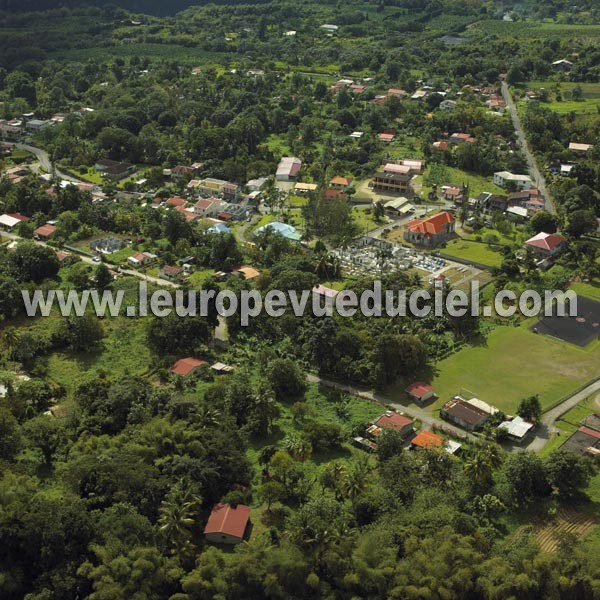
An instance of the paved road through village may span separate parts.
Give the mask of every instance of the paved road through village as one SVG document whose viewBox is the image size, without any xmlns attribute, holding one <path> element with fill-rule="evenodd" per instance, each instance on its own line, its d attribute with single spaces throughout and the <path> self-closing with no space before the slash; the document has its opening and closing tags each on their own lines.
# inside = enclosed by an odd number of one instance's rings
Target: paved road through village
<svg viewBox="0 0 600 600">
<path fill-rule="evenodd" d="M 556 213 L 554 205 L 548 192 L 544 176 L 540 171 L 537 162 L 530 149 L 518 112 L 517 108 L 510 92 L 507 82 L 503 81 L 501 87 L 503 97 L 510 112 L 512 120 L 517 136 L 520 145 L 526 158 L 530 174 L 536 185 L 546 199 L 546 209 L 552 213 Z"/>
</svg>

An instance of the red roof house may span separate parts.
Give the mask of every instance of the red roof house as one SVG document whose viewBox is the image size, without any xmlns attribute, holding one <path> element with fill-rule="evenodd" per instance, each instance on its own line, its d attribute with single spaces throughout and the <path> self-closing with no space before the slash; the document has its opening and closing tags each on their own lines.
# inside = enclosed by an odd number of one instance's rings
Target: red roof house
<svg viewBox="0 0 600 600">
<path fill-rule="evenodd" d="M 433 448 L 442 447 L 443 443 L 442 437 L 434 433 L 427 431 L 420 431 L 411 441 L 411 445 L 415 447 L 429 448 Z"/>
<path fill-rule="evenodd" d="M 235 508 L 228 504 L 216 504 L 212 510 L 204 530 L 204 534 L 207 541 L 223 544 L 234 545 L 241 543 L 243 541 L 250 518 L 250 507 L 243 505 L 237 505 Z"/>
<path fill-rule="evenodd" d="M 455 218 L 448 212 L 442 211 L 426 219 L 414 219 L 405 225 L 404 239 L 411 243 L 430 247 L 446 240 L 454 232 L 455 222 Z"/>
<path fill-rule="evenodd" d="M 184 198 L 178 197 L 170 197 L 165 203 L 166 206 L 177 208 L 178 207 L 184 207 L 187 202 Z"/>
<path fill-rule="evenodd" d="M 526 241 L 525 245 L 534 249 L 536 252 L 545 256 L 553 256 L 559 253 L 562 249 L 567 240 L 562 235 L 545 233 L 546 232 L 540 232 L 540 233 Z"/>
<path fill-rule="evenodd" d="M 57 230 L 56 226 L 50 224 L 46 224 L 34 230 L 34 237 L 38 238 L 42 240 L 48 240 L 52 238 Z"/>
<path fill-rule="evenodd" d="M 422 382 L 415 382 L 406 388 L 406 393 L 414 400 L 418 402 L 424 402 L 432 398 L 435 394 L 434 388 L 432 386 Z"/>
<path fill-rule="evenodd" d="M 388 411 L 372 422 L 372 425 L 367 429 L 367 433 L 376 438 L 381 434 L 383 430 L 391 430 L 399 432 L 404 437 L 413 431 L 414 421 L 408 417 L 391 411 Z"/>
<path fill-rule="evenodd" d="M 200 367 L 207 364 L 206 362 L 192 357 L 189 357 L 178 360 L 170 369 L 173 374 L 185 377 L 197 370 Z"/>
<path fill-rule="evenodd" d="M 334 176 L 330 181 L 330 187 L 334 189 L 338 189 L 345 190 L 351 186 L 353 179 L 349 177 Z"/>
</svg>

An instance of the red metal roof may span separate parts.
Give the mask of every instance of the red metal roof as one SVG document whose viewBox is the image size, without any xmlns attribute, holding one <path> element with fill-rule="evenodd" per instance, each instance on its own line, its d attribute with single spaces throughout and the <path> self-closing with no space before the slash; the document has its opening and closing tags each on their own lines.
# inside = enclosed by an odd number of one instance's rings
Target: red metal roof
<svg viewBox="0 0 600 600">
<path fill-rule="evenodd" d="M 217 504 L 213 507 L 204 531 L 205 534 L 218 533 L 225 534 L 242 539 L 250 516 L 250 507 L 243 505 L 238 505 L 234 508 L 228 504 Z"/>
<path fill-rule="evenodd" d="M 433 235 L 443 233 L 446 225 L 453 223 L 455 220 L 451 214 L 445 211 L 443 211 L 423 220 L 415 219 L 408 223 L 406 227 L 410 232 L 417 233 L 431 234 Z"/>
<path fill-rule="evenodd" d="M 196 368 L 205 364 L 207 364 L 206 362 L 192 357 L 189 357 L 178 360 L 171 368 L 171 372 L 178 375 L 185 376 L 192 372 Z"/>
<path fill-rule="evenodd" d="M 600 439 L 600 432 L 584 426 L 583 426 L 579 428 L 579 432 L 583 433 L 589 436 L 593 437 L 597 439 Z"/>
<path fill-rule="evenodd" d="M 391 416 L 385 415 L 385 414 L 378 418 L 375 425 L 381 428 L 388 429 L 393 429 L 399 431 L 406 427 L 411 425 L 414 423 L 413 420 L 405 416 L 393 412 Z"/>
<path fill-rule="evenodd" d="M 44 224 L 46 225 L 41 226 L 34 231 L 34 235 L 44 237 L 50 237 L 56 232 L 57 228 L 56 226 L 48 224 Z"/>
<path fill-rule="evenodd" d="M 425 448 L 440 447 L 442 446 L 443 440 L 440 436 L 431 432 L 427 431 L 420 431 L 411 441 L 412 445 Z"/>
<path fill-rule="evenodd" d="M 185 205 L 187 201 L 183 198 L 179 197 L 172 197 L 167 200 L 165 204 L 169 206 L 178 207 L 184 206 Z"/>
<path fill-rule="evenodd" d="M 426 395 L 434 391 L 433 387 L 425 383 L 421 382 L 415 382 L 406 388 L 406 392 L 415 397 L 421 398 Z"/>
<path fill-rule="evenodd" d="M 566 241 L 566 238 L 558 234 L 550 234 L 542 232 L 526 241 L 527 245 L 545 250 L 551 251 L 553 250 L 562 243 Z"/>
</svg>

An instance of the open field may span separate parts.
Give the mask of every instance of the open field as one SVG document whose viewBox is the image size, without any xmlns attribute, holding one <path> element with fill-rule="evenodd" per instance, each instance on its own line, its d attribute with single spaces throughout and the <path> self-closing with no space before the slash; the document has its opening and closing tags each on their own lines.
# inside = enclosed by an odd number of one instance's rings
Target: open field
<svg viewBox="0 0 600 600">
<path fill-rule="evenodd" d="M 526 38 L 579 38 L 588 38 L 595 41 L 600 37 L 600 26 L 596 25 L 577 25 L 556 23 L 549 21 L 545 22 L 529 21 L 520 21 L 510 22 L 497 19 L 488 19 L 477 22 L 468 28 L 469 33 L 480 33 L 505 37 Z"/>
<path fill-rule="evenodd" d="M 542 406 L 548 406 L 573 391 L 597 375 L 597 368 L 600 357 L 600 348 L 596 343 L 589 349 L 582 349 L 551 338 L 534 334 L 525 327 L 514 327 L 504 326 L 492 330 L 483 344 L 465 348 L 438 363 L 432 384 L 436 388 L 439 398 L 431 407 L 431 411 L 439 409 L 444 402 L 457 393 L 470 393 L 508 413 L 514 413 L 521 399 L 534 394 L 539 394 Z"/>
<path fill-rule="evenodd" d="M 495 194 L 504 194 L 505 190 L 496 185 L 492 182 L 492 178 L 464 171 L 457 168 L 446 166 L 444 170 L 444 176 L 443 181 L 438 184 L 438 191 L 444 185 L 458 186 L 469 185 L 469 193 L 470 197 L 474 197 L 483 192 L 489 192 Z M 430 168 L 427 167 L 423 176 L 418 176 L 416 179 L 417 184 L 422 183 L 422 195 L 426 198 L 428 193 L 431 189 L 431 186 L 427 185 L 427 177 Z"/>
<path fill-rule="evenodd" d="M 578 294 L 600 302 L 600 281 L 596 280 L 589 283 L 576 283 L 572 285 L 570 289 L 574 290 Z"/>
<path fill-rule="evenodd" d="M 556 100 L 554 92 L 557 82 L 553 80 L 535 80 L 519 87 L 523 93 L 527 89 L 538 90 L 542 88 L 549 92 L 549 102 L 542 102 L 542 106 L 550 109 L 559 114 L 567 114 L 571 113 L 582 114 L 589 114 L 596 115 L 600 105 L 600 83 L 578 82 L 560 82 L 560 86 L 562 97 L 561 101 Z M 573 88 L 580 86 L 582 93 L 582 98 L 578 100 L 572 99 Z M 528 103 L 524 100 L 520 100 L 517 105 L 520 113 L 524 113 Z"/>
<path fill-rule="evenodd" d="M 147 56 L 158 59 L 163 59 L 176 61 L 181 64 L 186 64 L 190 66 L 201 66 L 214 65 L 226 62 L 231 58 L 231 54 L 206 51 L 200 48 L 187 47 L 170 44 L 146 43 L 133 43 L 129 44 L 75 49 L 62 49 L 49 53 L 50 57 L 56 60 L 85 62 L 90 59 L 101 60 L 110 60 L 115 57 Z"/>
<path fill-rule="evenodd" d="M 541 519 L 530 526 L 521 527 L 514 535 L 512 539 L 513 543 L 519 540 L 521 536 L 527 533 L 531 533 L 542 552 L 554 552 L 558 550 L 562 539 L 564 539 L 566 534 L 573 535 L 579 540 L 583 540 L 596 528 L 598 521 L 593 515 L 568 507 L 570 508 L 562 508 L 554 515 L 546 519 Z"/>
<path fill-rule="evenodd" d="M 442 251 L 445 254 L 461 259 L 469 260 L 493 267 L 498 267 L 502 264 L 503 257 L 499 251 L 501 249 L 497 247 L 490 247 L 486 244 L 462 239 L 451 240 Z"/>
</svg>

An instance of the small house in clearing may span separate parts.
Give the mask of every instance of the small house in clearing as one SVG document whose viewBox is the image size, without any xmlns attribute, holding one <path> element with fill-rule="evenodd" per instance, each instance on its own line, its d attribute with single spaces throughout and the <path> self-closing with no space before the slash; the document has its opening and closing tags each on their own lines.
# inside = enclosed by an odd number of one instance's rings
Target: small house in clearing
<svg viewBox="0 0 600 600">
<path fill-rule="evenodd" d="M 559 254 L 564 248 L 567 242 L 566 238 L 558 234 L 552 234 L 541 232 L 529 239 L 525 243 L 526 247 L 533 249 L 534 253 L 541 258 L 545 259 L 553 257 Z"/>
<path fill-rule="evenodd" d="M 159 274 L 160 278 L 170 282 L 176 283 L 182 280 L 185 275 L 185 273 L 183 269 L 179 267 L 169 265 L 165 265 L 160 269 Z"/>
<path fill-rule="evenodd" d="M 443 438 L 437 434 L 427 431 L 420 431 L 411 441 L 411 447 L 430 448 L 441 448 L 443 445 Z"/>
<path fill-rule="evenodd" d="M 525 420 L 520 416 L 516 416 L 511 420 L 507 420 L 501 423 L 497 428 L 505 431 L 509 439 L 517 443 L 521 443 L 529 436 L 535 425 Z"/>
<path fill-rule="evenodd" d="M 385 413 L 373 421 L 367 432 L 371 437 L 377 439 L 377 437 L 381 435 L 384 430 L 391 430 L 396 431 L 404 438 L 408 436 L 414 429 L 414 421 L 407 416 L 391 411 L 386 411 Z"/>
<path fill-rule="evenodd" d="M 157 256 L 148 252 L 139 252 L 127 258 L 127 261 L 132 267 L 137 268 L 143 267 L 151 263 L 156 260 Z"/>
<path fill-rule="evenodd" d="M 422 382 L 415 382 L 406 388 L 406 392 L 409 398 L 420 404 L 425 402 L 435 397 L 435 392 L 434 388 L 430 385 Z"/>
<path fill-rule="evenodd" d="M 46 224 L 34 230 L 34 236 L 35 238 L 43 241 L 47 241 L 53 238 L 57 230 L 57 226 L 50 224 Z"/>
<path fill-rule="evenodd" d="M 205 361 L 191 357 L 186 357 L 188 358 L 183 358 L 177 361 L 170 369 L 171 373 L 184 377 L 186 377 L 193 373 L 198 371 L 202 367 L 207 364 Z"/>
<path fill-rule="evenodd" d="M 204 530 L 204 536 L 207 541 L 219 544 L 236 545 L 240 543 L 247 537 L 250 520 L 250 507 L 243 505 L 238 505 L 234 507 L 229 504 L 216 504 L 212 510 Z"/>
</svg>

